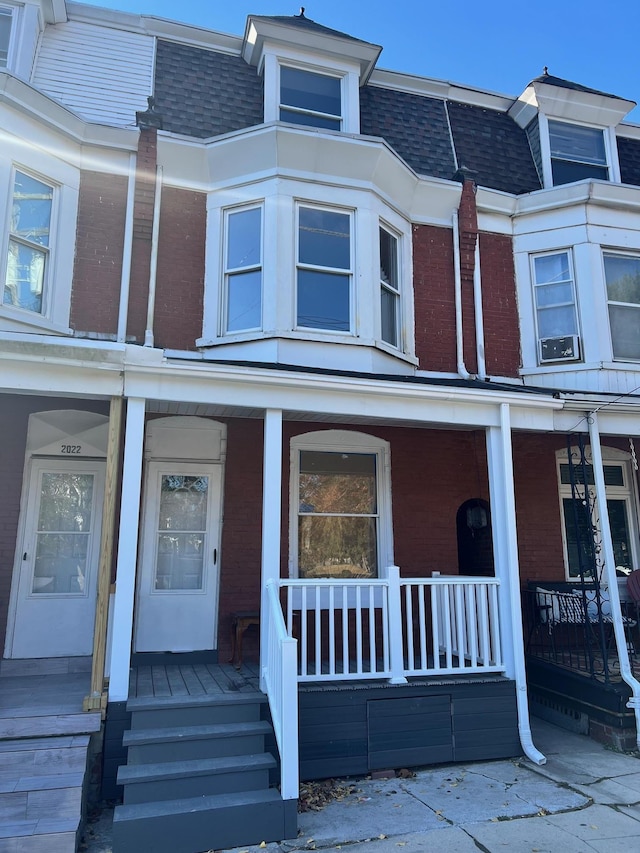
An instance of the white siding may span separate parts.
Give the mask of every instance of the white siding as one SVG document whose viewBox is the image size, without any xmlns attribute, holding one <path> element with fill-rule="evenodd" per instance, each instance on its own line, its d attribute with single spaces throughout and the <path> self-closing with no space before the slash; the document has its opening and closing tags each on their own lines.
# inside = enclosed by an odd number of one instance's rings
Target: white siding
<svg viewBox="0 0 640 853">
<path fill-rule="evenodd" d="M 86 120 L 114 126 L 133 126 L 135 122 L 135 111 L 147 109 L 147 95 L 152 94 L 154 63 L 154 38 L 145 35 L 73 21 L 46 28 L 35 69 L 33 82 L 36 87 L 57 100 Z"/>
</svg>

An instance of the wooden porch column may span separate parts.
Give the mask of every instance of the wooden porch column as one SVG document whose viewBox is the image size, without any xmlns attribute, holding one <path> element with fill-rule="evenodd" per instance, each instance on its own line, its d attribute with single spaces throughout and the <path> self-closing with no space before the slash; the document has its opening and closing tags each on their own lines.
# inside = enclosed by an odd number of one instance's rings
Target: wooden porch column
<svg viewBox="0 0 640 853">
<path fill-rule="evenodd" d="M 266 655 L 267 620 L 269 611 L 267 591 L 267 581 L 271 579 L 278 581 L 280 576 L 281 525 L 282 505 L 282 410 L 269 409 L 265 411 L 264 428 L 262 531 L 261 580 L 260 672 L 260 689 L 265 691 L 264 669 L 267 664 Z"/>
<path fill-rule="evenodd" d="M 104 499 L 103 505 L 97 593 L 90 692 L 83 702 L 83 710 L 105 710 L 107 697 L 104 689 L 104 675 L 106 651 L 108 615 L 113 548 L 115 512 L 117 493 L 117 481 L 121 434 L 122 412 L 123 397 L 111 397 L 110 404 Z"/>
<path fill-rule="evenodd" d="M 127 403 L 119 537 L 110 666 L 109 701 L 125 701 L 128 697 L 135 591 L 140 505 L 145 416 L 145 400 L 140 398 L 130 398 Z"/>
<path fill-rule="evenodd" d="M 510 410 L 508 404 L 502 403 L 499 410 L 499 426 L 487 428 L 486 433 L 495 573 L 500 582 L 498 590 L 501 636 L 506 675 L 515 680 L 519 731 L 521 743 L 527 756 L 537 764 L 544 764 L 546 759 L 535 747 L 532 742 L 530 726 L 525 666 L 517 539 Z"/>
</svg>

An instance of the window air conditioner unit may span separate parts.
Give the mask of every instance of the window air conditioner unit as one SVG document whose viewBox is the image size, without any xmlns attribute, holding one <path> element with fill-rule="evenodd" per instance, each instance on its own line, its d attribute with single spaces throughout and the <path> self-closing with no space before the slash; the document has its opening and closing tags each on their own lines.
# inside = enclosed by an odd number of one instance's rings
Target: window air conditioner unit
<svg viewBox="0 0 640 853">
<path fill-rule="evenodd" d="M 580 359 L 580 340 L 578 335 L 567 335 L 569 336 L 539 339 L 538 343 L 539 347 L 539 361 L 541 364 L 549 362 L 564 361 L 575 361 Z"/>
</svg>

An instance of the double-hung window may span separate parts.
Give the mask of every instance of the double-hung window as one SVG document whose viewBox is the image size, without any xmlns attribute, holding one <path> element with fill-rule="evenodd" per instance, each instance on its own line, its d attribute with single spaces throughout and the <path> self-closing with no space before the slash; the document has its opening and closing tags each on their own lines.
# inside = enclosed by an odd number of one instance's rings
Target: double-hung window
<svg viewBox="0 0 640 853">
<path fill-rule="evenodd" d="M 594 555 L 599 553 L 599 511 L 594 502 L 594 470 L 589 460 L 584 466 L 573 464 L 573 472 L 567 462 L 567 453 L 562 451 L 559 455 L 559 484 L 566 555 L 567 574 L 569 578 L 577 578 L 581 571 L 592 576 Z M 636 545 L 633 479 L 628 461 L 622 459 L 623 453 L 603 447 L 604 460 L 603 469 L 606 494 L 606 500 L 616 569 L 628 572 L 636 565 Z"/>
<path fill-rule="evenodd" d="M 633 256 L 611 253 L 603 253 L 604 265 L 612 346 L 614 358 L 629 360 L 640 360 L 640 255 Z"/>
<path fill-rule="evenodd" d="M 398 253 L 398 239 L 387 229 L 380 225 L 379 232 L 380 263 L 381 309 L 381 337 L 383 341 L 397 348 L 400 344 L 400 303 Z"/>
<path fill-rule="evenodd" d="M 253 206 L 246 208 L 225 211 L 225 221 L 224 280 L 223 333 L 232 333 L 262 328 L 262 206 Z"/>
<path fill-rule="evenodd" d="M 10 46 L 13 21 L 13 8 L 0 5 L 0 69 L 7 68 L 9 63 L 9 50 Z"/>
<path fill-rule="evenodd" d="M 575 358 L 579 356 L 575 337 L 578 332 L 575 289 L 570 251 L 562 251 L 532 256 L 534 300 L 540 361 L 549 361 L 566 358 Z"/>
<path fill-rule="evenodd" d="M 340 77 L 323 74 L 285 65 L 280 65 L 280 120 L 301 125 L 340 131 L 342 126 L 342 82 Z"/>
<path fill-rule="evenodd" d="M 352 213 L 331 209 L 299 205 L 298 210 L 297 273 L 297 326 L 340 332 L 351 332 L 351 315 L 353 264 L 351 240 L 352 224 Z"/>
<path fill-rule="evenodd" d="M 609 174 L 603 130 L 596 128 L 549 120 L 549 136 L 553 185 L 565 184 L 589 178 L 608 180 Z"/>
<path fill-rule="evenodd" d="M 8 249 L 3 299 L 3 304 L 37 313 L 44 313 L 45 291 L 49 261 L 51 227 L 54 193 L 53 187 L 17 169 L 14 174 L 11 202 Z"/>
<path fill-rule="evenodd" d="M 302 578 L 332 577 L 337 578 L 376 577 L 383 573 L 392 558 L 392 546 L 388 444 L 381 439 L 356 432 L 330 430 L 298 436 L 292 439 L 291 478 L 291 564 L 295 574 Z"/>
</svg>

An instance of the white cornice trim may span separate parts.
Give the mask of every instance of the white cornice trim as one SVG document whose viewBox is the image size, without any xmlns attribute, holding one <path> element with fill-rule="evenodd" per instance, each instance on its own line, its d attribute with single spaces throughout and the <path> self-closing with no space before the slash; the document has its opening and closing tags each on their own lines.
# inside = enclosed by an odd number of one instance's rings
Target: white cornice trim
<svg viewBox="0 0 640 853">
<path fill-rule="evenodd" d="M 67 21 L 67 9 L 65 0 L 42 0 L 42 8 L 44 20 L 48 24 L 52 24 L 63 23 Z"/>
<path fill-rule="evenodd" d="M 594 205 L 611 208 L 636 211 L 640 209 L 640 188 L 632 186 L 602 181 L 586 180 L 577 183 L 560 185 L 556 187 L 540 190 L 521 196 L 516 197 L 515 214 L 520 215 L 560 209 L 580 205 Z"/>
<path fill-rule="evenodd" d="M 429 78 L 382 69 L 377 69 L 371 75 L 369 83 L 383 88 L 415 94 L 438 99 L 456 101 L 500 111 L 507 112 L 514 102 L 514 97 L 474 88 L 463 84 Z"/>
</svg>

